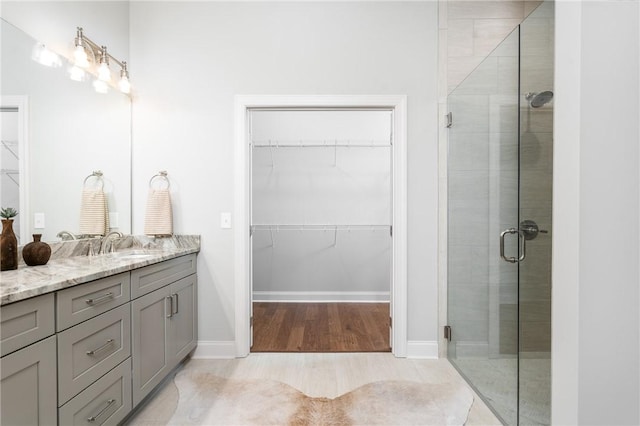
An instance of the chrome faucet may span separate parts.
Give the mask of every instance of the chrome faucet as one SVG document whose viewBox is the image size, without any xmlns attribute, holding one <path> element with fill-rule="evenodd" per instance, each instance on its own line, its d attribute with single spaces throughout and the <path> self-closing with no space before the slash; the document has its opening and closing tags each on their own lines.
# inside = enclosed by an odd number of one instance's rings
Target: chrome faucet
<svg viewBox="0 0 640 426">
<path fill-rule="evenodd" d="M 115 236 L 118 238 L 122 238 L 123 236 L 122 232 L 116 231 L 112 231 L 110 232 L 104 236 L 101 242 L 99 254 L 104 254 L 105 252 L 106 244 L 110 241 L 111 237 Z M 115 252 L 115 248 L 113 242 L 112 240 L 111 243 L 109 252 L 113 253 Z"/>
<path fill-rule="evenodd" d="M 59 238 L 64 241 L 71 240 L 75 240 L 77 239 L 75 235 L 68 231 L 64 230 L 62 231 L 61 231 L 55 236 L 58 238 Z"/>
</svg>

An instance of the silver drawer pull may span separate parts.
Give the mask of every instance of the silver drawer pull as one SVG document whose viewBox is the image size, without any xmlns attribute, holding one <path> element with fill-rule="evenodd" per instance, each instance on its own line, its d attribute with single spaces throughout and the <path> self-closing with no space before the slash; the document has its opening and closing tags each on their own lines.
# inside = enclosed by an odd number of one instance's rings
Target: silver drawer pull
<svg viewBox="0 0 640 426">
<path fill-rule="evenodd" d="M 106 343 L 98 348 L 86 352 L 86 354 L 92 356 L 101 351 L 105 349 L 114 343 L 114 339 L 108 339 Z"/>
<path fill-rule="evenodd" d="M 101 416 L 112 404 L 116 402 L 116 400 L 114 399 L 109 399 L 106 403 L 107 405 L 101 410 L 96 414 L 92 416 L 87 418 L 87 421 L 90 422 L 95 422 L 99 416 Z"/>
<path fill-rule="evenodd" d="M 93 299 L 94 298 L 86 299 L 85 302 L 86 304 L 93 305 L 100 303 L 107 300 L 108 299 L 113 297 L 113 293 L 109 292 L 97 298 Z"/>
</svg>

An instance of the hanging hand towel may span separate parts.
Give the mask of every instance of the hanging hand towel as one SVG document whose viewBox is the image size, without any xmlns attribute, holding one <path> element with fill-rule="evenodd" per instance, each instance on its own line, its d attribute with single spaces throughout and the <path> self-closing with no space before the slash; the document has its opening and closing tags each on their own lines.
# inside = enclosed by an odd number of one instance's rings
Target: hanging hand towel
<svg viewBox="0 0 640 426">
<path fill-rule="evenodd" d="M 88 189 L 84 188 L 82 194 L 80 220 L 80 233 L 88 235 L 106 235 L 109 231 L 109 218 L 107 202 L 107 198 L 104 192 L 100 189 Z"/>
<path fill-rule="evenodd" d="M 147 235 L 163 236 L 172 235 L 172 208 L 169 189 L 156 189 L 150 188 L 147 201 L 144 233 Z"/>
</svg>

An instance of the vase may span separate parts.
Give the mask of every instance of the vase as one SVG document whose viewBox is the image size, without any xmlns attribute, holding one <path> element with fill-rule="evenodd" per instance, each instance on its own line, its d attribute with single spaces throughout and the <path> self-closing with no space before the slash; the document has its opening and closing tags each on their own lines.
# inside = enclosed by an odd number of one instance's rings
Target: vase
<svg viewBox="0 0 640 426">
<path fill-rule="evenodd" d="M 27 244 L 23 247 L 22 254 L 25 263 L 29 266 L 45 265 L 50 258 L 51 254 L 51 247 L 46 243 L 40 241 L 42 234 L 33 234 L 34 241 Z"/>
<path fill-rule="evenodd" d="M 2 232 L 0 238 L 0 270 L 3 271 L 14 270 L 18 268 L 18 246 L 17 239 L 13 230 L 13 219 L 2 219 Z"/>
</svg>

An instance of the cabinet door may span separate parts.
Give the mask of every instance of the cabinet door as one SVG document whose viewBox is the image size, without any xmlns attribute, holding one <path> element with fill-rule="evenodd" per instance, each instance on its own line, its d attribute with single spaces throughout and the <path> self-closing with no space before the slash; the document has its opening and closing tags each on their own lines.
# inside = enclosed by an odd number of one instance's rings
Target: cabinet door
<svg viewBox="0 0 640 426">
<path fill-rule="evenodd" d="M 56 337 L 52 336 L 46 339 L 4 357 L 0 360 L 1 379 L 0 390 L 1 396 L 0 425 L 55 425 L 57 421 L 56 362 Z"/>
<path fill-rule="evenodd" d="M 137 405 L 165 376 L 171 369 L 169 353 L 167 349 L 169 335 L 167 327 L 168 323 L 167 315 L 170 315 L 170 285 L 160 289 L 139 298 L 131 302 L 132 324 L 132 349 L 133 371 L 133 406 Z"/>
<path fill-rule="evenodd" d="M 197 283 L 196 274 L 193 274 L 170 285 L 172 301 L 171 306 L 173 310 L 171 316 L 169 317 L 170 347 L 172 361 L 171 366 L 175 366 L 196 347 L 197 341 Z"/>
</svg>

